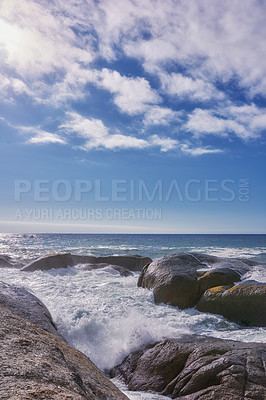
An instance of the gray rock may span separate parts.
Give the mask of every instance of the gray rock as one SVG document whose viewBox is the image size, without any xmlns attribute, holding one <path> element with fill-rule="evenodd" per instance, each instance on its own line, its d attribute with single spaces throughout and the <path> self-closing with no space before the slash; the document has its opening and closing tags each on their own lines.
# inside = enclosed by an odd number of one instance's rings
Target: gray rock
<svg viewBox="0 0 266 400">
<path fill-rule="evenodd" d="M 128 269 L 131 271 L 141 271 L 145 264 L 153 262 L 149 257 L 145 257 L 138 255 L 134 255 L 108 256 L 98 257 L 92 256 L 72 255 L 73 260 L 74 264 L 85 263 L 94 264 L 103 263 L 107 264 L 120 266 Z"/>
<path fill-rule="evenodd" d="M 143 257 L 138 255 L 132 256 L 107 256 L 101 257 L 78 255 L 71 255 L 71 253 L 59 253 L 55 254 L 51 254 L 41 257 L 20 269 L 23 271 L 48 270 L 54 268 L 64 268 L 75 265 L 80 264 L 105 264 L 112 265 L 125 268 L 131 271 L 140 271 L 145 264 L 152 262 L 152 260 L 148 257 Z"/>
<path fill-rule="evenodd" d="M 23 267 L 24 265 L 22 262 L 15 259 L 7 255 L 0 255 L 0 268 L 17 268 L 19 269 Z"/>
<path fill-rule="evenodd" d="M 266 376 L 265 372 L 266 358 L 266 344 L 254 343 L 245 343 L 199 336 L 186 336 L 179 339 L 169 339 L 133 353 L 126 357 L 122 363 L 111 370 L 111 376 L 122 378 L 130 390 L 153 391 L 168 396 L 174 399 L 187 400 L 266 400 Z"/>
<path fill-rule="evenodd" d="M 0 302 L 3 306 L 7 307 L 14 313 L 18 315 L 28 321 L 34 324 L 55 336 L 63 340 L 63 337 L 59 333 L 46 306 L 35 296 L 24 289 L 16 286 L 0 282 Z"/>
<path fill-rule="evenodd" d="M 249 326 L 251 325 L 256 326 L 266 326 L 266 314 L 265 310 L 266 302 L 266 284 L 261 283 L 254 281 L 246 281 L 232 287 L 222 286 L 214 287 L 205 291 L 197 305 L 197 309 L 200 311 L 223 315 L 224 317 L 236 322 Z"/>
<path fill-rule="evenodd" d="M 112 265 L 105 263 L 99 263 L 95 264 L 91 263 L 86 263 L 88 264 L 81 264 L 76 267 L 80 270 L 87 271 L 91 271 L 97 269 L 107 268 L 111 268 L 119 272 L 121 276 L 127 277 L 133 275 L 133 273 L 126 268 L 116 265 Z"/>
<path fill-rule="evenodd" d="M 72 347 L 14 313 L 7 307 L 0 303 L 0 383 L 2 400 L 94 400 L 128 400 L 127 396 L 120 392 L 96 366 L 83 354 Z"/>
<path fill-rule="evenodd" d="M 47 270 L 54 268 L 65 268 L 69 266 L 73 266 L 74 264 L 72 257 L 70 253 L 59 253 L 55 254 L 51 254 L 41 257 L 34 261 L 29 264 L 28 264 L 21 269 L 23 271 Z"/>
<path fill-rule="evenodd" d="M 240 281 L 241 277 L 240 273 L 225 265 L 224 267 L 216 268 L 214 268 L 208 271 L 198 278 L 198 280 L 200 288 L 200 293 L 203 293 L 209 288 L 223 285 L 232 286 L 235 284 L 233 283 Z"/>
<path fill-rule="evenodd" d="M 196 253 L 185 253 L 184 252 L 167 256 L 156 260 L 143 268 L 138 281 L 138 285 L 149 289 L 153 289 L 154 297 L 156 303 L 162 302 L 176 306 L 182 309 L 195 306 L 204 291 L 214 285 L 227 283 L 233 284 L 234 281 L 238 281 L 242 275 L 249 271 L 251 267 L 245 260 L 222 258 Z"/>
</svg>

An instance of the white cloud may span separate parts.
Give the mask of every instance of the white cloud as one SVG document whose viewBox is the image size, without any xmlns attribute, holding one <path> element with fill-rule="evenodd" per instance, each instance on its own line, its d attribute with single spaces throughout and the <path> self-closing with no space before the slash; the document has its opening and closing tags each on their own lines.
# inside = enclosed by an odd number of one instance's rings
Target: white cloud
<svg viewBox="0 0 266 400">
<path fill-rule="evenodd" d="M 51 143 L 56 144 L 54 143 L 61 144 L 67 144 L 67 142 L 66 138 L 57 133 L 53 133 L 45 130 L 43 129 L 39 126 L 27 126 L 17 125 L 10 122 L 4 117 L 0 116 L 0 120 L 4 121 L 5 124 L 9 127 L 15 130 L 20 134 L 22 134 L 26 136 L 26 143 L 31 144 L 46 144 Z"/>
<path fill-rule="evenodd" d="M 31 79 L 52 73 L 57 75 L 56 81 L 63 81 L 67 74 L 69 81 L 74 80 L 73 66 L 81 66 L 85 70 L 90 70 L 90 62 L 98 56 L 111 60 L 123 54 L 137 58 L 149 72 L 166 73 L 168 63 L 172 65 L 178 64 L 186 71 L 185 76 L 171 76 L 172 81 L 177 79 L 177 94 L 191 94 L 195 99 L 196 92 L 202 92 L 202 99 L 220 95 L 213 88 L 214 80 L 219 79 L 225 82 L 232 77 L 237 76 L 241 85 L 246 88 L 252 96 L 258 93 L 266 94 L 266 49 L 264 45 L 266 34 L 264 19 L 266 4 L 258 0 L 247 0 L 244 7 L 242 0 L 226 0 L 222 2 L 210 0 L 170 1 L 162 4 L 161 0 L 119 0 L 115 1 L 103 0 L 99 2 L 67 0 L 40 1 L 2 0 L 0 6 L 2 18 L 0 22 L 0 39 L 3 48 L 2 61 L 23 78 Z M 115 97 L 119 107 L 127 108 L 126 99 Z M 73 87 L 82 95 L 82 83 Z"/>
<path fill-rule="evenodd" d="M 193 78 L 185 76 L 179 73 L 175 73 L 169 74 L 161 73 L 160 75 L 162 86 L 163 91 L 170 95 L 175 95 L 181 97 L 187 97 L 191 99 L 199 100 L 204 101 L 212 99 L 224 99 L 224 94 L 216 89 L 213 84 L 207 82 L 201 79 L 197 78 Z"/>
<path fill-rule="evenodd" d="M 0 5 L 0 68 L 2 72 L 0 79 L 1 101 L 10 101 L 21 95 L 29 96 L 38 103 L 45 103 L 52 107 L 63 104 L 62 110 L 71 110 L 71 102 L 88 95 L 88 83 L 109 92 L 120 112 L 139 117 L 145 127 L 162 125 L 165 129 L 170 123 L 177 122 L 180 127 L 191 132 L 196 139 L 211 135 L 229 137 L 234 134 L 243 139 L 258 138 L 266 128 L 266 113 L 264 109 L 253 104 L 238 106 L 230 104 L 226 86 L 232 78 L 235 84 L 242 87 L 246 96 L 266 95 L 266 48 L 264 44 L 266 39 L 266 27 L 265 23 L 266 3 L 259 0 L 233 1 L 196 0 L 163 2 L 159 0 L 120 0 L 113 1 L 59 0 L 1 0 Z M 74 128 L 88 148 L 147 148 L 158 145 L 162 151 L 175 149 L 177 142 L 165 134 L 141 137 L 137 134 L 127 135 L 105 126 L 101 120 L 93 118 L 87 119 L 72 113 L 60 128 L 72 133 Z M 174 108 L 175 98 L 188 101 L 214 101 L 213 109 L 197 109 L 191 111 L 186 124 L 182 126 L 180 115 Z M 119 63 L 126 56 L 136 59 L 145 77 L 124 75 L 119 69 Z M 61 143 L 66 140 L 59 134 L 42 131 L 40 127 L 30 139 L 31 143 Z M 119 61 L 116 65 L 117 71 L 105 68 L 101 70 L 96 70 L 97 60 Z M 184 152 L 214 151 L 203 147 L 184 147 Z M 223 84 L 223 93 L 216 88 L 217 82 Z"/>
<path fill-rule="evenodd" d="M 56 144 L 54 143 L 61 144 L 65 144 L 67 143 L 66 139 L 55 133 L 53 133 L 43 130 L 42 129 L 38 127 L 18 126 L 16 127 L 15 127 L 20 133 L 24 133 L 31 136 L 28 140 L 27 138 L 27 143 L 36 144 L 47 144 L 51 143 Z"/>
<path fill-rule="evenodd" d="M 99 143 L 99 147 L 102 147 L 109 149 L 143 149 L 149 147 L 149 143 L 146 140 L 138 138 L 132 136 L 128 136 L 120 134 L 113 134 L 104 138 L 104 143 Z M 84 147 L 89 148 L 98 147 L 98 146 L 91 142 L 88 143 L 84 145 L 86 146 Z"/>
<path fill-rule="evenodd" d="M 36 135 L 31 137 L 28 141 L 28 143 L 37 144 L 44 144 L 53 143 L 66 144 L 66 143 L 65 139 L 61 138 L 59 135 L 55 134 L 45 131 L 40 130 L 36 132 Z"/>
<path fill-rule="evenodd" d="M 16 78 L 9 78 L 3 74 L 0 73 L 0 96 L 4 101 L 8 102 L 12 101 L 14 97 L 19 95 L 26 94 L 31 95 L 31 92 L 27 85 L 22 81 Z"/>
<path fill-rule="evenodd" d="M 113 45 L 118 46 L 119 40 L 125 53 L 142 61 L 144 66 L 149 72 L 158 70 L 163 71 L 166 63 L 170 61 L 176 62 L 187 69 L 191 77 L 195 78 L 204 77 L 205 81 L 214 82 L 217 78 L 226 81 L 237 74 L 241 85 L 249 90 L 250 94 L 261 93 L 265 94 L 266 82 L 265 74 L 266 64 L 266 50 L 264 44 L 266 36 L 266 27 L 264 21 L 266 6 L 264 2 L 247 0 L 244 7 L 241 0 L 232 1 L 226 0 L 222 2 L 210 0 L 200 1 L 196 0 L 161 3 L 160 1 L 146 1 L 144 6 L 142 0 L 128 1 L 117 1 L 115 5 L 107 0 L 103 0 L 100 7 L 104 18 L 104 25 L 99 31 L 101 39 L 108 47 L 114 49 Z M 118 9 L 124 3 L 123 11 L 120 15 Z M 142 31 L 147 32 L 146 37 L 143 37 Z M 124 11 L 127 6 L 128 12 Z M 142 23 L 143 29 L 139 28 Z"/>
<path fill-rule="evenodd" d="M 256 139 L 260 137 L 262 133 L 262 131 L 266 129 L 266 109 L 257 107 L 254 103 L 249 105 L 237 106 L 231 105 L 212 110 L 195 109 L 189 116 L 188 120 L 185 127 L 188 131 L 192 132 L 195 137 L 203 137 L 210 134 L 219 136 L 226 137 L 233 133 L 240 138 L 246 141 L 252 139 Z"/>
<path fill-rule="evenodd" d="M 145 114 L 144 119 L 143 121 L 145 125 L 169 125 L 173 120 L 178 121 L 180 116 L 180 112 L 177 112 L 165 107 L 153 106 L 151 106 Z"/>
<path fill-rule="evenodd" d="M 152 135 L 150 138 L 150 142 L 153 146 L 154 145 L 160 146 L 160 148 L 162 152 L 166 152 L 173 149 L 177 148 L 178 142 L 177 140 L 170 138 L 165 137 L 161 137 L 157 135 Z"/>
<path fill-rule="evenodd" d="M 151 66 L 151 64 L 155 64 L 162 62 L 166 62 L 167 60 L 171 60 L 176 58 L 176 47 L 168 41 L 162 40 L 158 38 L 155 38 L 150 40 L 141 40 L 137 43 L 133 41 L 125 44 L 124 47 L 125 54 L 131 57 L 131 56 L 149 60 L 149 64 L 144 64 L 147 69 L 152 72 L 154 70 Z"/>
<path fill-rule="evenodd" d="M 81 73 L 81 69 L 89 71 L 89 63 L 95 58 L 92 44 L 92 34 L 88 35 L 89 39 L 85 41 L 83 36 L 76 35 L 72 29 L 77 21 L 72 21 L 63 14 L 62 9 L 58 8 L 57 1 L 48 5 L 45 1 L 41 3 L 31 0 L 24 2 L 17 0 L 2 0 L 0 4 L 0 49 L 1 53 L 0 68 L 5 66 L 5 77 L 9 79 L 17 79 L 25 85 L 24 92 L 38 102 L 61 102 L 67 99 L 82 97 L 86 80 L 82 80 L 77 72 Z M 14 89 L 23 90 L 17 84 Z"/>
<path fill-rule="evenodd" d="M 67 112 L 67 120 L 62 124 L 58 127 L 68 133 L 77 133 L 81 137 L 87 139 L 101 139 L 107 136 L 109 132 L 107 127 L 106 127 L 101 120 L 93 118 L 89 119 L 83 117 L 79 114 L 74 112 Z"/>
<path fill-rule="evenodd" d="M 231 106 L 225 109 L 224 112 L 227 116 L 232 117 L 244 125 L 248 127 L 253 136 L 256 137 L 260 135 L 261 131 L 266 129 L 266 108 L 259 108 L 254 103 L 250 105 L 238 106 Z"/>
<path fill-rule="evenodd" d="M 79 46 L 80 42 L 78 38 L 69 27 L 59 9 L 54 9 L 55 15 L 51 12 L 54 8 L 47 8 L 47 4 L 42 5 L 32 0 L 25 2 L 18 0 L 3 0 L 0 6 L 1 16 L 5 19 L 0 20 L 0 42 L 6 54 L 6 63 L 20 75 L 26 77 L 38 77 L 59 70 L 65 71 L 70 67 L 72 62 L 78 62 L 89 63 L 93 58 L 91 48 L 83 49 Z"/>
<path fill-rule="evenodd" d="M 265 109 L 264 114 L 256 116 L 252 121 L 251 119 L 250 125 L 252 129 L 257 130 L 266 130 L 266 111 Z"/>
<path fill-rule="evenodd" d="M 114 101 L 120 110 L 127 113 L 131 115 L 142 113 L 148 108 L 149 104 L 154 104 L 159 102 L 160 98 L 158 94 L 151 88 L 149 83 L 146 79 L 138 77 L 134 78 L 123 76 L 121 76 L 119 72 L 107 69 L 103 69 L 99 74 L 99 78 L 97 84 L 107 90 L 114 95 Z"/>
<path fill-rule="evenodd" d="M 232 132 L 241 138 L 245 140 L 254 137 L 254 133 L 241 123 L 235 120 L 223 118 L 222 115 L 218 116 L 214 115 L 211 110 L 195 109 L 189 117 L 188 121 L 185 126 L 187 130 L 192 132 L 195 137 L 202 137 L 211 134 L 226 137 Z"/>
<path fill-rule="evenodd" d="M 95 119 L 89 119 L 84 117 L 79 114 L 70 111 L 67 115 L 67 119 L 59 128 L 61 132 L 63 131 L 68 134 L 74 134 L 86 140 L 80 147 L 82 150 L 101 149 L 143 149 L 153 147 L 159 147 L 162 152 L 164 152 L 175 149 L 178 143 L 176 140 L 166 137 L 159 137 L 158 135 L 154 135 L 145 138 L 141 138 L 129 135 L 125 135 L 118 132 L 111 133 L 109 128 L 105 126 L 101 120 Z"/>
<path fill-rule="evenodd" d="M 67 113 L 68 120 L 58 128 L 70 134 L 75 134 L 80 137 L 85 139 L 85 142 L 79 147 L 84 150 L 99 149 L 142 149 L 150 146 L 147 141 L 143 139 L 138 138 L 131 136 L 123 135 L 119 133 L 111 134 L 108 129 L 101 120 L 92 118 L 92 119 L 85 118 L 79 114 L 72 112 Z"/>
<path fill-rule="evenodd" d="M 207 154 L 214 154 L 221 153 L 224 151 L 220 149 L 214 149 L 198 147 L 190 147 L 190 146 L 186 144 L 182 144 L 181 147 L 182 152 L 189 155 L 195 156 L 199 156 Z"/>
</svg>

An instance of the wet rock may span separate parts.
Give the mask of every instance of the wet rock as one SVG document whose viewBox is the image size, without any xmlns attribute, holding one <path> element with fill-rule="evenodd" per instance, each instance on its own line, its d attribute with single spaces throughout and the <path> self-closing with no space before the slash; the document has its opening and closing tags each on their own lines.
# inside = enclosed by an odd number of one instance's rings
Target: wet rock
<svg viewBox="0 0 266 400">
<path fill-rule="evenodd" d="M 54 268 L 66 268 L 69 266 L 80 264 L 105 264 L 112 265 L 118 267 L 122 267 L 131 271 L 140 271 L 145 264 L 152 262 L 152 260 L 148 257 L 143 257 L 138 255 L 132 256 L 107 256 L 101 257 L 78 255 L 71 255 L 71 253 L 59 253 L 55 254 L 51 254 L 41 257 L 20 269 L 23 271 L 48 270 Z M 127 273 L 124 271 L 125 275 Z"/>
<path fill-rule="evenodd" d="M 46 306 L 35 296 L 26 290 L 22 288 L 2 282 L 0 282 L 0 304 L 4 306 L 9 308 L 12 312 L 43 329 L 58 338 L 64 340 L 62 336 L 59 333 L 53 321 L 50 313 Z"/>
<path fill-rule="evenodd" d="M 223 258 L 197 253 L 186 253 L 182 253 L 172 254 L 154 261 L 143 268 L 138 281 L 138 286 L 145 287 L 149 289 L 153 289 L 154 297 L 156 303 L 162 302 L 176 306 L 182 309 L 195 306 L 204 291 L 214 285 L 228 283 L 233 284 L 233 282 L 238 281 L 242 275 L 249 271 L 251 267 L 244 260 Z"/>
<path fill-rule="evenodd" d="M 0 303 L 0 379 L 1 399 L 6 400 L 67 400 L 129 400 L 126 396 L 116 388 L 102 372 L 82 353 L 74 349 L 65 342 L 56 337 L 20 316 L 25 312 L 7 303 Z M 25 297 L 17 296 L 20 304 L 24 303 Z M 27 302 L 22 306 L 26 306 Z"/>
<path fill-rule="evenodd" d="M 200 293 L 204 293 L 208 288 L 225 285 L 232 286 L 235 284 L 233 283 L 240 281 L 241 277 L 240 273 L 236 271 L 229 267 L 223 266 L 225 267 L 211 269 L 198 278 L 200 290 Z"/>
<path fill-rule="evenodd" d="M 134 255 L 108 256 L 98 257 L 92 256 L 74 255 L 72 256 L 74 264 L 85 263 L 94 264 L 103 263 L 107 264 L 120 266 L 126 268 L 131 271 L 141 271 L 144 266 L 145 265 L 153 261 L 148 257 L 144 257 L 139 255 Z"/>
<path fill-rule="evenodd" d="M 73 266 L 74 264 L 71 253 L 60 253 L 62 254 L 56 253 L 58 254 L 51 254 L 41 257 L 34 261 L 28 264 L 20 270 L 25 271 L 48 270 L 54 268 L 65 268 L 69 266 Z"/>
<path fill-rule="evenodd" d="M 179 339 L 168 339 L 150 346 L 143 350 L 136 351 L 125 358 L 123 362 L 111 370 L 111 376 L 122 378 L 130 390 L 153 391 L 168 396 L 174 399 L 191 400 L 211 400 L 215 399 L 224 400 L 264 400 L 266 396 L 266 376 L 265 372 L 266 358 L 266 344 L 254 343 L 245 343 L 200 336 L 186 336 Z"/>
<path fill-rule="evenodd" d="M 80 270 L 87 271 L 91 271 L 96 269 L 109 268 L 110 268 L 119 272 L 121 276 L 122 276 L 126 277 L 134 275 L 133 274 L 130 270 L 121 266 L 116 265 L 112 265 L 105 263 L 99 263 L 95 264 L 89 263 L 85 263 L 87 264 L 81 264 L 76 267 Z"/>
<path fill-rule="evenodd" d="M 236 322 L 249 326 L 251 325 L 258 326 L 266 326 L 266 314 L 265 310 L 266 302 L 266 284 L 253 281 L 245 281 L 232 287 L 222 286 L 214 287 L 205 291 L 197 305 L 197 309 L 200 311 L 223 315 L 224 317 Z"/>
<path fill-rule="evenodd" d="M 0 255 L 0 268 L 17 268 L 19 269 L 23 267 L 24 265 L 22 262 L 15 259 L 7 255 Z"/>
</svg>

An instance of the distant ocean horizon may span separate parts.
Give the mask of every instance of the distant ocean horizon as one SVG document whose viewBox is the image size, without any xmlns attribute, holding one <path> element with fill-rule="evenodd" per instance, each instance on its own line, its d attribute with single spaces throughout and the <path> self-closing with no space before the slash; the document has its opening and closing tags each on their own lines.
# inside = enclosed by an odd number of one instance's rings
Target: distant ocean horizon
<svg viewBox="0 0 266 400">
<path fill-rule="evenodd" d="M 151 257 L 153 259 L 181 251 L 189 251 L 207 253 L 219 256 L 232 257 L 241 257 L 254 258 L 260 261 L 266 261 L 266 234 L 158 234 L 107 234 L 101 233 L 97 234 L 75 233 L 47 233 L 35 234 L 37 233 L 13 234 L 8 233 L 4 234 L 0 234 L 0 253 L 22 258 L 25 262 L 51 252 L 70 252 L 80 254 L 85 254 L 99 256 L 103 255 L 126 254 L 138 254 Z"/>
</svg>

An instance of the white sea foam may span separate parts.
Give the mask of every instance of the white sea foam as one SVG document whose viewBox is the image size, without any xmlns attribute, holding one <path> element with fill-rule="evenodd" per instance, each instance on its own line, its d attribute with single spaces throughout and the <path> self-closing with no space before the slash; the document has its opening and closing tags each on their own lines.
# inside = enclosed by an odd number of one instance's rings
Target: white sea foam
<svg viewBox="0 0 266 400">
<path fill-rule="evenodd" d="M 130 352 L 152 342 L 168 337 L 177 337 L 186 333 L 206 335 L 235 340 L 259 342 L 266 342 L 266 328 L 242 328 L 220 316 L 199 312 L 194 309 L 183 310 L 162 304 L 155 306 L 152 291 L 137 287 L 138 274 L 125 278 L 110 267 L 92 271 L 81 271 L 74 267 L 69 268 L 46 271 L 39 271 L 28 273 L 10 269 L 0 269 L 0 280 L 22 286 L 31 291 L 44 302 L 50 311 L 58 327 L 69 343 L 86 354 L 103 370 L 107 370 L 121 361 Z M 0 235 L 0 252 L 21 258 L 27 261 L 51 252 L 70 251 L 74 254 L 108 255 L 113 254 L 139 254 L 156 257 L 179 251 L 198 251 L 224 257 L 243 257 L 260 256 L 266 249 L 261 243 L 256 247 L 229 247 L 209 246 L 193 247 L 162 244 L 159 239 L 155 241 L 156 237 L 146 238 L 144 245 L 137 237 L 132 239 L 122 238 L 106 244 L 103 239 L 92 237 L 46 236 L 37 235 L 33 238 L 25 237 L 21 235 Z M 244 277 L 266 283 L 266 267 L 257 266 Z M 131 400 L 160 400 L 161 396 L 149 394 L 126 392 Z M 126 241 L 136 240 L 130 246 Z"/>
<path fill-rule="evenodd" d="M 266 266 L 258 266 L 260 265 L 253 267 L 251 271 L 247 273 L 243 276 L 242 280 L 252 280 L 264 283 L 266 283 Z"/>
<path fill-rule="evenodd" d="M 124 383 L 115 378 L 116 379 L 112 379 L 113 383 L 124 393 L 131 399 L 129 400 L 165 400 L 169 399 L 169 397 L 158 395 L 159 394 L 141 392 L 139 391 L 135 392 L 129 391 Z"/>
<path fill-rule="evenodd" d="M 162 304 L 155 306 L 152 292 L 142 288 L 137 288 L 137 273 L 132 277 L 122 277 L 116 273 L 112 273 L 107 269 L 88 271 L 80 271 L 73 267 L 65 269 L 59 269 L 47 271 L 38 271 L 30 273 L 7 269 L 0 270 L 0 279 L 7 282 L 23 286 L 36 294 L 48 307 L 61 332 L 71 344 L 86 354 L 103 370 L 109 369 L 120 361 L 130 352 L 146 344 L 168 337 L 177 337 L 185 333 L 195 333 L 246 341 L 265 341 L 266 335 L 266 328 L 239 329 L 239 326 L 217 315 L 201 313 L 194 309 L 180 310 L 178 308 Z"/>
</svg>

